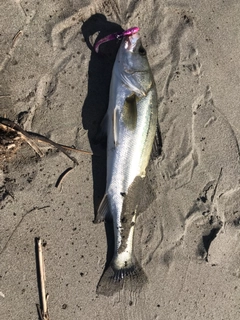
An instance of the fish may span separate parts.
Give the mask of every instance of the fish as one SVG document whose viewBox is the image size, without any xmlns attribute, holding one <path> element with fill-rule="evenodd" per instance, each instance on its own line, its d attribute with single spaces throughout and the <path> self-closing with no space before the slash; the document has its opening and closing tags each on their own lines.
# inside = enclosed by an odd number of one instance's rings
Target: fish
<svg viewBox="0 0 240 320">
<path fill-rule="evenodd" d="M 94 222 L 101 222 L 110 217 L 113 223 L 114 239 L 114 254 L 111 263 L 104 272 L 97 287 L 97 292 L 109 294 L 109 283 L 115 283 L 115 287 L 128 276 L 146 282 L 146 276 L 134 254 L 133 241 L 135 226 L 142 189 L 142 184 L 150 158 L 160 155 L 160 134 L 158 122 L 158 103 L 156 86 L 147 57 L 146 51 L 142 44 L 138 26 L 123 32 L 123 37 L 113 67 L 110 88 L 108 109 L 100 128 L 107 136 L 107 166 L 106 189 L 105 194 L 99 206 L 96 217 Z M 118 40 L 121 35 L 117 34 Z"/>
</svg>

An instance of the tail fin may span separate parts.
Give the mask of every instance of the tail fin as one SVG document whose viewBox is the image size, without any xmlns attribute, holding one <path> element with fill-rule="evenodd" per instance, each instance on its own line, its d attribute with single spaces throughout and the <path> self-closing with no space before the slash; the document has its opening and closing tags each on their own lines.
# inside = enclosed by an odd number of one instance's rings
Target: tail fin
<svg viewBox="0 0 240 320">
<path fill-rule="evenodd" d="M 101 294 L 107 296 L 112 296 L 116 292 L 120 291 L 123 287 L 131 291 L 140 291 L 143 286 L 148 282 L 147 277 L 145 273 L 139 263 L 135 260 L 133 264 L 125 268 L 117 269 L 112 262 L 104 271 L 102 276 L 97 286 L 97 291 L 96 289 L 97 294 Z"/>
</svg>

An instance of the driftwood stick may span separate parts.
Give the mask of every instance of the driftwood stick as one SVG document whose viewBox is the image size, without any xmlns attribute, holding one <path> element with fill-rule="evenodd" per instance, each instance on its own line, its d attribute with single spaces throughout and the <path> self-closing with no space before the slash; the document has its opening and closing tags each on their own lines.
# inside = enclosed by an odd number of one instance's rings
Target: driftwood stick
<svg viewBox="0 0 240 320">
<path fill-rule="evenodd" d="M 46 280 L 45 267 L 43 256 L 42 247 L 42 243 L 40 238 L 38 239 L 37 240 L 38 259 L 39 267 L 40 289 L 41 295 L 40 300 L 41 308 L 38 304 L 37 307 L 41 320 L 49 320 L 48 306 L 47 303 L 48 299 L 48 295 L 46 294 L 45 283 Z"/>
<path fill-rule="evenodd" d="M 77 151 L 85 154 L 92 155 L 92 152 L 87 151 L 79 149 L 77 149 L 57 143 L 47 138 L 46 137 L 36 133 L 26 131 L 19 126 L 19 125 L 12 121 L 8 119 L 0 117 L 0 123 L 3 125 L 16 131 L 20 134 L 21 138 L 25 140 L 35 151 L 41 158 L 43 156 L 43 152 L 40 150 L 35 141 L 42 142 L 46 143 L 53 146 L 63 153 L 74 162 L 75 165 L 79 164 L 78 163 L 76 159 L 68 154 L 67 150 L 73 151 Z"/>
</svg>

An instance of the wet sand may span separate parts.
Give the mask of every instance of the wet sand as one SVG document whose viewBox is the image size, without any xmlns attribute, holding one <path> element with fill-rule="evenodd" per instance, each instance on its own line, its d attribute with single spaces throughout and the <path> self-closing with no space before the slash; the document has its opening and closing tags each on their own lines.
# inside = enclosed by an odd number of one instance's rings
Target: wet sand
<svg viewBox="0 0 240 320">
<path fill-rule="evenodd" d="M 156 1 L 61 1 L 56 2 L 16 1 L 1 4 L 0 95 L 0 115 L 20 124 L 24 130 L 37 133 L 59 143 L 94 152 L 93 156 L 72 152 L 80 165 L 74 167 L 73 162 L 63 154 L 43 143 L 38 144 L 45 156 L 41 157 L 25 142 L 14 139 L 13 133 L 0 131 L 1 144 L 0 149 L 1 170 L 0 175 L 0 291 L 1 319 L 38 319 L 36 305 L 39 301 L 36 267 L 35 238 L 40 236 L 43 241 L 50 319 L 218 319 L 238 319 L 240 315 L 239 299 L 240 295 L 240 165 L 239 161 L 240 113 L 238 96 L 240 91 L 239 72 L 240 62 L 239 23 L 240 5 L 238 1 L 222 2 L 215 0 L 210 4 L 197 1 L 176 2 Z M 150 164 L 150 173 L 154 181 L 156 197 L 138 217 L 134 242 L 135 251 L 149 280 L 140 292 L 125 288 L 110 297 L 96 294 L 96 287 L 104 269 L 108 252 L 106 234 L 108 226 L 93 223 L 94 215 L 105 191 L 106 159 L 104 146 L 95 143 L 96 132 L 107 108 L 111 72 L 118 46 L 117 42 L 105 43 L 99 55 L 91 51 L 95 40 L 117 31 L 138 25 L 156 83 L 159 101 L 159 120 L 163 144 L 161 157 Z M 73 168 L 57 187 L 58 178 L 67 168 Z"/>
</svg>

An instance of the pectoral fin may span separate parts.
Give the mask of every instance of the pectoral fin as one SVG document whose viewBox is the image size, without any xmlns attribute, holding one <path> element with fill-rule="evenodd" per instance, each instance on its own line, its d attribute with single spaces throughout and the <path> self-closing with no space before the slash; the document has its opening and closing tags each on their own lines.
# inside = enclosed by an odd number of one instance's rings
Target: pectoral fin
<svg viewBox="0 0 240 320">
<path fill-rule="evenodd" d="M 135 80 L 132 76 L 132 73 L 134 72 L 127 72 L 129 71 L 125 69 L 125 72 L 128 73 L 129 73 L 130 77 L 125 75 L 126 74 L 121 74 L 121 78 L 123 82 L 129 90 L 133 91 L 134 93 L 140 97 L 146 96 L 147 94 L 147 90 L 144 89 L 141 85 L 139 81 Z"/>
<path fill-rule="evenodd" d="M 134 93 L 125 99 L 125 101 L 123 109 L 123 119 L 124 123 L 129 130 L 133 130 L 136 128 L 137 122 L 137 97 Z"/>
</svg>

